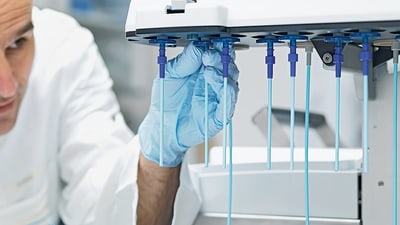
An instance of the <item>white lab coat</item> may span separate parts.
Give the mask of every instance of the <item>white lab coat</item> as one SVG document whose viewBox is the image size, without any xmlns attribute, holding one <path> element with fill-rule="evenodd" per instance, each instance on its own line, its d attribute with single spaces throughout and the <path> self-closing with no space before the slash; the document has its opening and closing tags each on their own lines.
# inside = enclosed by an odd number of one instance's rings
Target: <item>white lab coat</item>
<svg viewBox="0 0 400 225">
<path fill-rule="evenodd" d="M 36 53 L 27 91 L 21 106 L 16 125 L 8 134 L 0 137 L 0 225 L 40 225 L 57 224 L 60 216 L 66 225 L 132 225 L 136 219 L 137 191 L 136 180 L 138 156 L 140 147 L 137 139 L 130 131 L 125 124 L 115 96 L 111 90 L 112 82 L 97 49 L 91 33 L 81 27 L 70 17 L 51 10 L 40 10 L 34 7 L 33 12 L 34 33 L 36 40 Z M 189 225 L 198 210 L 199 201 L 187 219 L 175 219 Z M 178 196 L 188 196 L 192 191 L 179 191 Z M 179 210 L 174 211 L 180 215 Z"/>
</svg>

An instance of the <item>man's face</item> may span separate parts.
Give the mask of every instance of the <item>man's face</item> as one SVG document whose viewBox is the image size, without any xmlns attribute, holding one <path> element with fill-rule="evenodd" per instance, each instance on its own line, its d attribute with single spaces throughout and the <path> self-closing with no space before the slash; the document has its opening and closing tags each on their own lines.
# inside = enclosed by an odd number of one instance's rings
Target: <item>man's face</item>
<svg viewBox="0 0 400 225">
<path fill-rule="evenodd" d="M 27 87 L 27 84 L 33 61 L 34 51 L 34 45 L 33 28 L 31 18 L 32 5 L 31 0 L 0 0 L 0 135 L 5 134 L 11 130 L 15 124 L 19 108 Z"/>
</svg>

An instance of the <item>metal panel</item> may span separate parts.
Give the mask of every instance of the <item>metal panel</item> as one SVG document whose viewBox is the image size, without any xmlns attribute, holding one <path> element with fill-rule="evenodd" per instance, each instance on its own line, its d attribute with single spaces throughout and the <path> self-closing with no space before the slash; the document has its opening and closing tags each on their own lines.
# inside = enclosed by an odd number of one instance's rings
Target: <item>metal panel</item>
<svg viewBox="0 0 400 225">
<path fill-rule="evenodd" d="M 265 216 L 243 215 L 232 215 L 232 224 L 235 225 L 250 225 L 248 224 L 255 225 L 304 225 L 304 218 L 298 217 L 281 217 Z M 226 215 L 220 214 L 202 214 L 198 216 L 198 217 L 194 225 L 218 225 L 226 223 Z M 361 224 L 359 220 L 332 219 L 310 218 L 310 225 L 359 225 Z"/>
<path fill-rule="evenodd" d="M 362 175 L 362 217 L 363 225 L 392 224 L 393 208 L 392 189 L 392 168 L 393 164 L 392 149 L 392 129 L 393 125 L 392 112 L 393 80 L 393 76 L 387 73 L 386 65 L 375 69 L 376 96 L 376 100 L 370 101 L 369 110 L 369 172 Z"/>
</svg>

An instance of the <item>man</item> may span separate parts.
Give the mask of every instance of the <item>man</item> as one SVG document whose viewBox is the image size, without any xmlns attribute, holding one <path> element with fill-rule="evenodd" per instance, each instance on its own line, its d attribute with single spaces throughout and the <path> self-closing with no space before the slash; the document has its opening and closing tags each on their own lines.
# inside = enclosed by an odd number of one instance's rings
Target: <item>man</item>
<svg viewBox="0 0 400 225">
<path fill-rule="evenodd" d="M 0 224 L 58 224 L 60 219 L 67 225 L 133 224 L 148 225 L 171 224 L 175 197 L 179 183 L 180 166 L 185 153 L 191 146 L 201 143 L 204 138 L 204 114 L 202 110 L 204 105 L 204 78 L 208 82 L 211 93 L 209 99 L 210 135 L 215 135 L 222 127 L 222 81 L 219 45 L 215 50 L 203 52 L 192 45 L 187 46 L 181 55 L 169 62 L 166 69 L 165 142 L 163 159 L 166 167 L 159 167 L 159 125 L 158 79 L 154 83 L 152 101 L 148 114 L 139 129 L 139 135 L 133 136 L 124 123 L 114 95 L 111 90 L 112 83 L 90 32 L 80 27 L 73 19 L 57 12 L 32 8 L 31 0 L 0 0 L 0 197 Z M 237 69 L 233 62 L 230 66 L 231 76 L 228 89 L 228 119 L 232 117 L 237 97 Z"/>
</svg>

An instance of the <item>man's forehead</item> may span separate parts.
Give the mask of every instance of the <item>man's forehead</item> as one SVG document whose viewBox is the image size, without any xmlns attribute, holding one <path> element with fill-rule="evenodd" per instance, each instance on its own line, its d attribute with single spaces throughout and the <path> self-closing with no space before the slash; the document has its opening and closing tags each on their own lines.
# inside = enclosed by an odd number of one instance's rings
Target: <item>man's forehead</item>
<svg viewBox="0 0 400 225">
<path fill-rule="evenodd" d="M 26 31 L 26 27 L 28 29 L 31 23 L 32 4 L 31 0 L 0 0 L 0 33 L 4 34 L 6 33 L 10 34 L 15 32 L 14 36 L 20 33 L 20 30 Z"/>
</svg>

